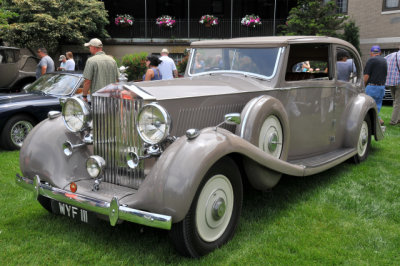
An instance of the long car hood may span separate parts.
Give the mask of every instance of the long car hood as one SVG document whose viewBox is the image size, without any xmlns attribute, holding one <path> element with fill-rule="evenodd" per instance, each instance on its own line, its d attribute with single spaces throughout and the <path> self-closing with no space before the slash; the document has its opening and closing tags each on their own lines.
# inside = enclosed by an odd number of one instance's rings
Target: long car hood
<svg viewBox="0 0 400 266">
<path fill-rule="evenodd" d="M 19 104 L 29 104 L 29 102 L 52 101 L 53 99 L 54 101 L 58 98 L 57 97 L 48 95 L 35 94 L 31 93 L 15 93 L 13 94 L 0 94 L 0 105 Z"/>
<path fill-rule="evenodd" d="M 158 100 L 159 100 L 194 97 L 218 95 L 242 93 L 256 91 L 270 88 L 270 85 L 268 81 L 263 81 L 241 75 L 223 74 L 218 74 L 214 75 L 208 75 L 186 78 L 180 78 L 172 80 L 167 80 L 143 82 L 138 82 L 134 84 L 139 87 Z"/>
</svg>

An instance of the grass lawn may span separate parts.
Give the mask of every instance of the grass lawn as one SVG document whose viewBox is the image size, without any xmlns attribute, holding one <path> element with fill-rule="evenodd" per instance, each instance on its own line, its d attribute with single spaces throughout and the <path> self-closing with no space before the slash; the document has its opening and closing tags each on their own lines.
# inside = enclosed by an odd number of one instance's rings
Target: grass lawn
<svg viewBox="0 0 400 266">
<path fill-rule="evenodd" d="M 66 217 L 53 215 L 49 213 L 33 200 L 32 194 L 16 185 L 14 181 L 15 174 L 19 171 L 18 152 L 0 151 L 0 265 L 50 264 L 75 265 L 90 264 L 113 265 L 133 264 L 228 265 L 258 265 L 263 264 L 286 265 L 331 265 L 335 264 L 358 265 L 400 265 L 400 127 L 387 126 L 385 140 L 378 142 L 373 141 L 369 158 L 365 162 L 358 165 L 344 163 L 324 173 L 304 178 L 284 176 L 278 185 L 269 192 L 246 191 L 241 219 L 235 237 L 226 245 L 205 257 L 195 260 L 184 258 L 177 254 L 169 243 L 167 231 L 159 230 L 126 223 L 111 227 L 107 222 L 101 221 L 95 225 L 88 225 L 73 221 Z M 392 107 L 384 106 L 381 113 L 384 120 L 389 124 Z"/>
</svg>

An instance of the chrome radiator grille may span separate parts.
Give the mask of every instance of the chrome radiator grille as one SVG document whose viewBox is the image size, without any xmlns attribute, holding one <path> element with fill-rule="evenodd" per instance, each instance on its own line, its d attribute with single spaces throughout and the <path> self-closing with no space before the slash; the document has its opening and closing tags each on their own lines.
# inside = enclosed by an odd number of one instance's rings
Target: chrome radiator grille
<svg viewBox="0 0 400 266">
<path fill-rule="evenodd" d="M 137 100 L 135 101 L 108 97 L 94 96 L 92 100 L 93 128 L 94 150 L 94 154 L 103 157 L 106 162 L 106 168 L 103 177 L 103 182 L 107 182 L 132 188 L 138 188 L 144 177 L 144 166 L 142 160 L 136 169 L 132 170 L 127 165 L 127 155 L 129 151 L 135 151 L 139 156 L 143 156 L 142 143 L 137 133 L 135 124 L 137 114 L 141 107 L 142 102 Z"/>
</svg>

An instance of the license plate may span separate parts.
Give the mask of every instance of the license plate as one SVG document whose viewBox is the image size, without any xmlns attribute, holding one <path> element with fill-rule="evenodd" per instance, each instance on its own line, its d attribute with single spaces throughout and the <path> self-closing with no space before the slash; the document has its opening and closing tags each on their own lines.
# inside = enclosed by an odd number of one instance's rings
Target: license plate
<svg viewBox="0 0 400 266">
<path fill-rule="evenodd" d="M 51 204 L 52 210 L 54 213 L 66 216 L 72 219 L 80 221 L 84 223 L 88 223 L 93 224 L 97 220 L 94 214 L 88 211 L 71 205 L 53 200 L 52 199 Z"/>
</svg>

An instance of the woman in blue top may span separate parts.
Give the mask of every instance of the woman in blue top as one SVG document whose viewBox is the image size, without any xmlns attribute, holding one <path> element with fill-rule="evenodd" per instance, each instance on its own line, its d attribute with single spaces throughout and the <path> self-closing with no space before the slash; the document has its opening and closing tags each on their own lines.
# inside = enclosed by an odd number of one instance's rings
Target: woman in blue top
<svg viewBox="0 0 400 266">
<path fill-rule="evenodd" d="M 144 76 L 143 74 L 143 79 L 144 81 L 157 80 L 161 80 L 162 78 L 162 76 L 158 68 L 158 65 L 162 62 L 157 56 L 151 55 L 146 58 L 146 65 L 148 68 L 145 74 Z"/>
</svg>

